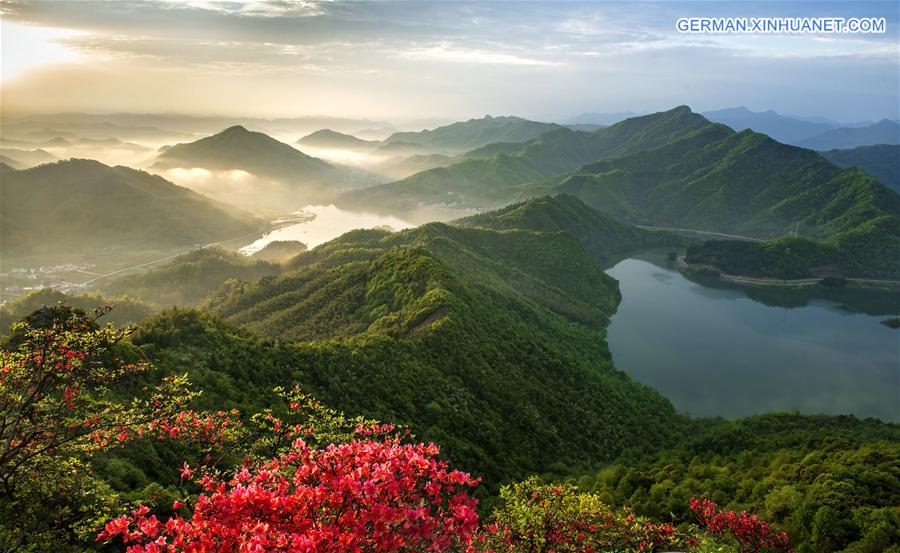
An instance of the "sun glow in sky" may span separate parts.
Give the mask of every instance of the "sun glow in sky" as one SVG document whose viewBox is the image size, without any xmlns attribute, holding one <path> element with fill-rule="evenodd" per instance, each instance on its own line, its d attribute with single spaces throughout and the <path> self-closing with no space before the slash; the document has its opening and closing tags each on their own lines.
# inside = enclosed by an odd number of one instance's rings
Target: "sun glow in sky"
<svg viewBox="0 0 900 553">
<path fill-rule="evenodd" d="M 515 115 L 544 120 L 562 120 L 584 112 L 653 112 L 686 103 L 698 111 L 744 106 L 756 111 L 772 109 L 784 114 L 825 116 L 849 122 L 898 117 L 900 70 L 900 3 L 827 1 L 741 2 L 672 1 L 658 2 L 477 1 L 469 2 L 418 1 L 336 2 L 321 0 L 82 0 L 76 1 L 2 0 L 2 54 L 0 64 L 4 112 L 88 111 L 164 112 L 280 117 L 322 115 L 395 120 L 434 117 L 454 119 L 492 115 Z M 887 33 L 848 35 L 691 35 L 676 32 L 676 19 L 686 17 L 878 17 L 887 19 Z"/>
<path fill-rule="evenodd" d="M 84 59 L 84 55 L 72 48 L 66 46 L 64 40 L 84 36 L 84 32 L 71 29 L 36 26 L 16 23 L 0 18 L 0 81 L 6 82 L 32 70 L 50 65 L 77 62 Z"/>
</svg>

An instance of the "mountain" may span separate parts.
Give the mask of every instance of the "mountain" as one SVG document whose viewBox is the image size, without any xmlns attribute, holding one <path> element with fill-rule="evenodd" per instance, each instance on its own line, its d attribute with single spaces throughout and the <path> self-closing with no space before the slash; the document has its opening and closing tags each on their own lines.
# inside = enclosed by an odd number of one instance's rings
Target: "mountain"
<svg viewBox="0 0 900 553">
<path fill-rule="evenodd" d="M 57 161 L 59 158 L 42 149 L 27 150 L 11 148 L 1 148 L 0 153 L 4 163 L 20 169 L 24 169 L 46 163 Z"/>
<path fill-rule="evenodd" d="M 3 255 L 26 255 L 42 253 L 66 253 L 133 248 L 145 249 L 183 246 L 229 239 L 261 230 L 262 222 L 243 211 L 216 202 L 155 175 L 121 166 L 111 167 L 92 160 L 74 159 L 4 174 L 0 187 L 0 234 L 3 238 Z"/>
<path fill-rule="evenodd" d="M 687 261 L 692 264 L 711 265 L 723 272 L 731 274 L 782 279 L 798 279 L 816 276 L 835 276 L 898 279 L 900 275 L 900 218 L 881 215 L 850 230 L 837 233 L 824 240 L 788 236 L 761 242 L 726 240 L 715 240 L 689 246 L 687 253 Z"/>
<path fill-rule="evenodd" d="M 525 229 L 543 232 L 565 232 L 575 237 L 588 253 L 600 260 L 608 262 L 613 255 L 636 249 L 669 245 L 682 245 L 690 241 L 682 236 L 667 232 L 646 230 L 617 221 L 610 216 L 589 207 L 573 196 L 563 194 L 556 196 L 546 196 L 532 199 L 496 210 L 454 221 L 457 226 L 487 228 L 499 230 Z"/>
<path fill-rule="evenodd" d="M 849 149 L 861 146 L 881 144 L 895 145 L 900 144 L 900 123 L 885 119 L 873 125 L 864 127 L 844 127 L 830 130 L 801 141 L 796 144 L 806 148 L 823 151 L 837 149 Z"/>
<path fill-rule="evenodd" d="M 308 155 L 263 133 L 250 131 L 238 125 L 226 129 L 219 133 L 193 142 L 174 145 L 160 154 L 153 165 L 153 169 L 188 168 L 203 168 L 213 170 L 241 170 L 263 177 L 294 182 L 319 182 L 334 174 L 336 169 L 326 162 Z"/>
<path fill-rule="evenodd" d="M 359 152 L 368 152 L 373 150 L 380 145 L 380 141 L 363 140 L 351 135 L 337 132 L 329 129 L 322 129 L 301 138 L 297 143 L 303 146 L 325 149 L 335 149 Z"/>
<path fill-rule="evenodd" d="M 196 305 L 209 295 L 219 289 L 229 279 L 248 281 L 255 281 L 264 277 L 278 274 L 280 269 L 279 265 L 260 259 L 253 259 L 242 254 L 214 247 L 195 250 L 179 256 L 165 264 L 142 272 L 122 276 L 100 286 L 104 292 L 113 295 L 128 295 L 159 306 L 167 306 L 178 305 L 183 306 Z"/>
<path fill-rule="evenodd" d="M 454 162 L 457 158 L 441 154 L 429 154 L 427 155 L 416 154 L 407 156 L 400 155 L 388 158 L 374 165 L 372 170 L 379 174 L 391 179 L 402 179 L 414 174 L 434 168 L 447 166 Z"/>
<path fill-rule="evenodd" d="M 493 144 L 465 155 L 463 160 L 445 167 L 428 170 L 402 180 L 357 191 L 340 197 L 339 202 L 349 206 L 398 210 L 411 210 L 424 205 L 448 206 L 485 209 L 503 206 L 519 198 L 522 184 L 544 180 L 596 160 L 660 146 L 675 137 L 685 135 L 702 126 L 710 125 L 705 119 L 683 106 L 666 112 L 630 119 L 592 133 L 573 131 L 566 128 L 556 128 L 530 141 Z"/>
<path fill-rule="evenodd" d="M 98 293 L 84 294 L 67 294 L 48 288 L 35 290 L 6 302 L 0 306 L 0 336 L 5 336 L 9 333 L 10 325 L 23 319 L 38 309 L 64 304 L 91 313 L 99 307 L 107 305 L 113 308 L 101 318 L 101 322 L 122 326 L 134 325 L 150 317 L 154 312 L 153 307 L 147 304 L 129 297 L 114 297 L 104 296 Z"/>
<path fill-rule="evenodd" d="M 495 142 L 522 142 L 530 140 L 548 131 L 559 128 L 559 125 L 532 121 L 516 117 L 496 117 L 486 116 L 481 119 L 473 119 L 419 132 L 397 132 L 386 138 L 385 143 L 405 142 L 427 147 L 438 153 L 459 153 L 470 150 Z"/>
<path fill-rule="evenodd" d="M 819 153 L 834 164 L 844 168 L 855 167 L 861 168 L 892 189 L 900 194 L 900 145 L 882 144 L 878 145 L 864 146 L 846 150 L 832 150 Z"/>
<path fill-rule="evenodd" d="M 721 125 L 709 123 L 691 133 L 656 148 L 589 164 L 573 172 L 523 189 L 523 197 L 547 192 L 572 194 L 591 206 L 622 220 L 643 224 L 740 234 L 761 238 L 781 237 L 798 230 L 803 237 L 793 246 L 782 241 L 753 245 L 732 244 L 730 259 L 745 256 L 745 263 L 730 262 L 724 268 L 739 266 L 745 271 L 753 265 L 757 274 L 790 264 L 804 275 L 817 266 L 834 265 L 847 275 L 894 277 L 900 264 L 900 196 L 860 169 L 841 169 L 810 150 L 781 144 L 764 135 L 747 130 L 739 133 Z M 787 250 L 792 252 L 775 264 L 770 261 Z"/>
<path fill-rule="evenodd" d="M 371 154 L 376 157 L 391 157 L 402 156 L 425 155 L 432 155 L 435 149 L 430 146 L 406 141 L 399 140 L 391 142 L 384 142 L 376 149 Z"/>
<path fill-rule="evenodd" d="M 830 130 L 835 126 L 825 123 L 806 121 L 781 115 L 771 110 L 763 112 L 754 112 L 744 107 L 739 107 L 713 111 L 703 112 L 702 115 L 711 121 L 724 124 L 737 131 L 748 129 L 767 135 L 782 143 L 795 144 Z"/>
<path fill-rule="evenodd" d="M 268 243 L 261 249 L 252 254 L 252 258 L 278 264 L 283 263 L 308 250 L 307 245 L 299 241 L 291 240 L 275 240 Z"/>
<path fill-rule="evenodd" d="M 657 148 L 587 165 L 565 177 L 558 177 L 533 191 L 548 189 L 577 196 L 591 206 L 625 220 L 638 223 L 749 235 L 764 238 L 783 235 L 798 225 L 805 236 L 822 238 L 852 229 L 880 216 L 897 217 L 900 213 L 900 197 L 862 171 L 836 167 L 814 152 L 779 143 L 764 135 L 747 130 L 737 133 L 724 126 L 707 123 L 693 133 Z"/>
<path fill-rule="evenodd" d="M 620 298 L 616 283 L 569 233 L 456 227 L 434 223 L 397 233 L 372 230 L 351 232 L 295 258 L 280 276 L 255 283 L 233 283 L 206 303 L 208 310 L 260 337 L 280 340 L 280 351 L 266 354 L 251 339 L 210 322 L 171 323 L 186 329 L 180 333 L 146 329 L 151 341 L 176 340 L 165 360 L 198 363 L 197 371 L 214 362 L 219 371 L 251 360 L 254 381 L 282 383 L 296 380 L 334 407 L 410 425 L 419 438 L 440 442 L 450 458 L 482 474 L 491 488 L 507 478 L 560 465 L 577 466 L 612 458 L 625 449 L 667 443 L 679 430 L 681 422 L 668 401 L 613 368 L 604 340 L 605 327 Z M 207 344 L 217 344 L 214 357 L 202 353 Z"/>
</svg>

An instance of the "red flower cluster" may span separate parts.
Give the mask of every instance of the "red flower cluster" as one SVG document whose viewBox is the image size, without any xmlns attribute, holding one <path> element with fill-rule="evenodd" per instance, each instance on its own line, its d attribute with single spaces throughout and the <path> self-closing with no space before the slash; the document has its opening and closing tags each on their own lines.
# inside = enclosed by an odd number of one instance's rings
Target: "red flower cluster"
<svg viewBox="0 0 900 553">
<path fill-rule="evenodd" d="M 701 525 L 706 527 L 708 534 L 723 534 L 730 533 L 740 544 L 744 552 L 759 553 L 765 551 L 772 551 L 778 553 L 793 553 L 794 550 L 790 547 L 788 535 L 784 532 L 778 532 L 772 529 L 768 524 L 757 517 L 746 512 L 720 511 L 715 503 L 705 499 L 691 498 L 689 507 L 698 515 Z"/>
<path fill-rule="evenodd" d="M 477 525 L 476 500 L 466 493 L 478 483 L 466 473 L 448 470 L 445 462 L 435 459 L 439 449 L 432 444 L 403 445 L 396 437 L 377 441 L 357 441 L 310 450 L 300 439 L 289 452 L 253 469 L 243 468 L 226 481 L 207 475 L 199 480 L 206 492 L 200 495 L 189 520 L 178 516 L 162 523 L 142 508 L 108 523 L 97 539 L 108 542 L 118 537 L 129 546 L 128 553 L 154 553 L 184 551 L 230 552 L 235 551 L 347 552 L 364 551 L 440 551 L 470 543 Z M 186 465 L 182 476 L 190 477 L 194 474 Z"/>
</svg>

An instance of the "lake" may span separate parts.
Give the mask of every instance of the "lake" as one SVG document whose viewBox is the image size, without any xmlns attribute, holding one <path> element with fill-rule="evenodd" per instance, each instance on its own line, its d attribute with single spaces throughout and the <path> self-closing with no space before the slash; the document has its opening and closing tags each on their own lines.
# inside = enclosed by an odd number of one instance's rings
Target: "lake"
<svg viewBox="0 0 900 553">
<path fill-rule="evenodd" d="M 298 222 L 283 225 L 241 249 L 242 253 L 251 254 L 260 250 L 270 242 L 278 240 L 294 240 L 302 242 L 310 249 L 336 238 L 350 230 L 383 227 L 388 227 L 394 231 L 409 228 L 415 225 L 395 217 L 385 216 L 362 212 L 353 212 L 340 209 L 332 205 L 311 205 L 291 215 Z"/>
<path fill-rule="evenodd" d="M 606 271 L 619 281 L 623 299 L 608 328 L 608 343 L 616 366 L 669 398 L 679 410 L 693 415 L 734 417 L 773 411 L 798 411 L 802 413 L 851 414 L 900 422 L 900 332 L 879 324 L 886 316 L 900 314 L 900 293 L 880 290 L 751 288 L 715 283 L 697 284 L 666 265 L 664 252 L 642 252 L 617 263 Z"/>
</svg>

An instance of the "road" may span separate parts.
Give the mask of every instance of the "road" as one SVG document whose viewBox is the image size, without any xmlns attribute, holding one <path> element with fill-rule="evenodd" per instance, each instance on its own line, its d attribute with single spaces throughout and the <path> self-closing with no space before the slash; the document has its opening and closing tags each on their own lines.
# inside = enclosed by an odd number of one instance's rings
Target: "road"
<svg viewBox="0 0 900 553">
<path fill-rule="evenodd" d="M 698 230 L 670 227 L 664 227 L 641 225 L 635 225 L 640 228 L 650 230 L 661 230 L 683 232 L 708 236 L 714 236 L 754 242 L 764 242 L 765 240 L 753 237 L 740 235 Z"/>
<path fill-rule="evenodd" d="M 740 284 L 746 284 L 770 286 L 806 286 L 815 285 L 821 282 L 824 278 L 819 277 L 800 279 L 781 279 L 762 277 L 752 277 L 728 274 L 719 272 L 719 278 L 724 281 Z M 896 280 L 858 278 L 846 278 L 847 281 L 859 284 L 882 286 L 900 286 L 900 281 Z M 685 269 L 689 266 L 686 260 L 685 256 L 676 256 L 675 266 L 680 270 Z M 699 265 L 695 264 L 696 267 L 705 267 L 719 271 L 715 267 L 708 265 Z"/>
<path fill-rule="evenodd" d="M 262 234 L 262 233 L 271 226 L 267 223 L 257 231 L 240 236 L 203 245 L 196 248 L 193 247 L 163 258 L 121 269 L 105 274 L 97 276 L 80 284 L 80 286 L 86 286 L 98 280 L 106 278 L 126 272 L 156 264 L 165 261 L 173 259 L 191 251 L 212 247 L 226 243 Z"/>
</svg>

